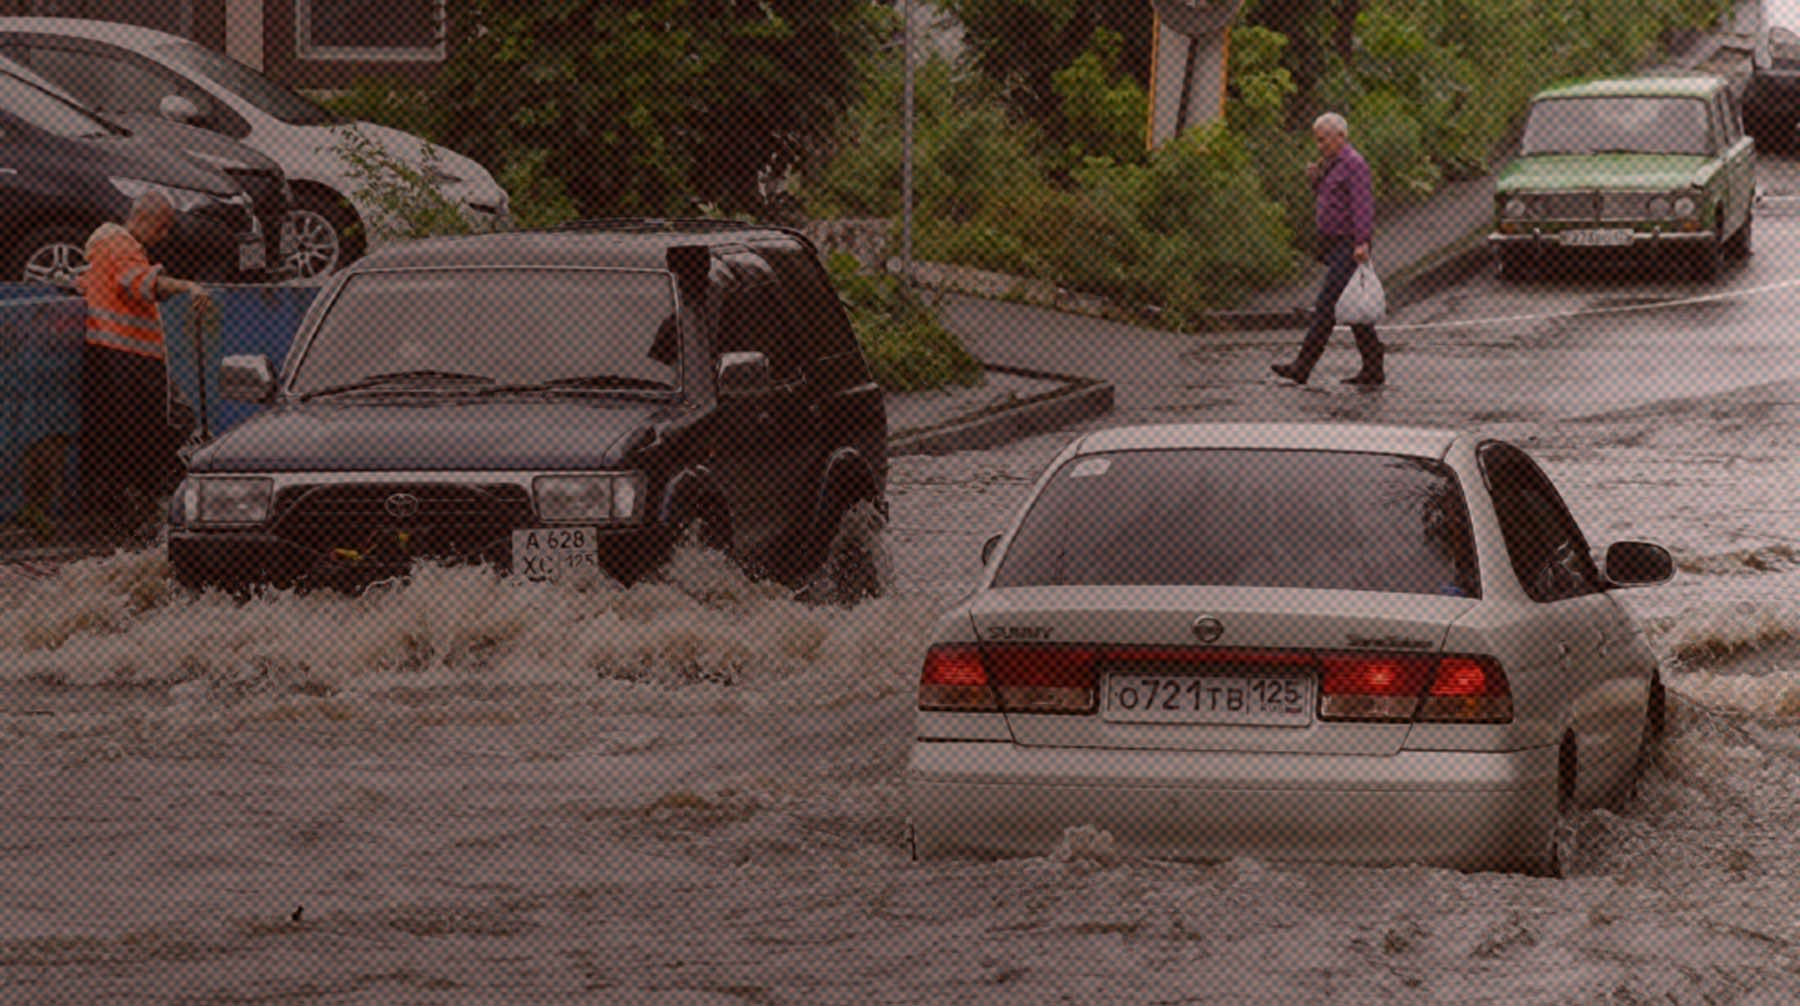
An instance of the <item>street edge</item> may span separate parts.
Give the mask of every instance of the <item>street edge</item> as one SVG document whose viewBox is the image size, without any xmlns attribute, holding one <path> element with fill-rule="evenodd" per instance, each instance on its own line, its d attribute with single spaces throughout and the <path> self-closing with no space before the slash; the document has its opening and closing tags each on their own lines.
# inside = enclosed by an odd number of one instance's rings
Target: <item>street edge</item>
<svg viewBox="0 0 1800 1006">
<path fill-rule="evenodd" d="M 1114 407 L 1114 386 L 1104 381 L 1007 366 L 986 365 L 987 371 L 1058 383 L 1059 387 L 942 423 L 926 427 L 895 431 L 888 439 L 889 457 L 923 454 L 938 454 L 987 448 L 1059 428 L 1110 413 Z"/>
</svg>

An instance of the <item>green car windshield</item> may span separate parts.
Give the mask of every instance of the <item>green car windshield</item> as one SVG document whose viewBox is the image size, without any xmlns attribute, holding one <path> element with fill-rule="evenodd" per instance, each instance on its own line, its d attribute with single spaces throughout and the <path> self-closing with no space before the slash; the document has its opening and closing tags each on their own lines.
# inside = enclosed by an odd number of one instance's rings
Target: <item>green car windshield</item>
<svg viewBox="0 0 1800 1006">
<path fill-rule="evenodd" d="M 1520 149 L 1524 155 L 1573 155 L 1603 153 L 1633 153 L 1705 156 L 1711 154 L 1706 102 L 1698 98 L 1643 96 L 1546 98 L 1533 104 Z"/>
</svg>

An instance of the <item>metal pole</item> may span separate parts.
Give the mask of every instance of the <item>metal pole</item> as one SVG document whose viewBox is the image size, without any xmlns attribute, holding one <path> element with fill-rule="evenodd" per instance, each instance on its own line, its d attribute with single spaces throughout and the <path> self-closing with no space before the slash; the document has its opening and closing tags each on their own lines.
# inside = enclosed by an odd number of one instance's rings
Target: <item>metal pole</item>
<svg viewBox="0 0 1800 1006">
<path fill-rule="evenodd" d="M 904 60 L 903 81 L 903 126 L 902 205 L 903 227 L 902 268 L 903 282 L 910 286 L 913 278 L 913 224 L 914 92 L 913 41 L 913 0 L 903 0 L 903 56 Z"/>
</svg>

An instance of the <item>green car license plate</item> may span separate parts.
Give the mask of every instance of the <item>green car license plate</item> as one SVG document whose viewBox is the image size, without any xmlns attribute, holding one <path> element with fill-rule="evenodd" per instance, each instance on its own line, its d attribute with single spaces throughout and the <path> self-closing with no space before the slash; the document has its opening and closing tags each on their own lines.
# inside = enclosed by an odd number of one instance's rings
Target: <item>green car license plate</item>
<svg viewBox="0 0 1800 1006">
<path fill-rule="evenodd" d="M 1560 237 L 1561 243 L 1567 246 L 1582 247 L 1616 247 L 1629 245 L 1632 240 L 1632 232 L 1627 229 L 1589 229 L 1564 232 Z"/>
</svg>

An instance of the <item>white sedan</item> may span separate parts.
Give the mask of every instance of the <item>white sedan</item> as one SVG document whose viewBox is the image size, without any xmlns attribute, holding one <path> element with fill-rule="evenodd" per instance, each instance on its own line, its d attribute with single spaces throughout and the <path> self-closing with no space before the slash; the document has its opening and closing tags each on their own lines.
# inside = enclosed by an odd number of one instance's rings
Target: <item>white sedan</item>
<svg viewBox="0 0 1800 1006">
<path fill-rule="evenodd" d="M 1133 855 L 1211 859 L 1233 856 L 1560 873 L 1564 811 L 1629 795 L 1663 723 L 1664 693 L 1656 660 L 1615 589 L 1666 582 L 1674 573 L 1670 553 L 1648 542 L 1616 542 L 1599 563 L 1545 473 L 1516 445 L 1463 433 L 1381 426 L 1202 424 L 1115 429 L 1081 437 L 1051 463 L 1009 532 L 990 541 L 978 589 L 938 623 L 923 665 L 908 779 L 915 854 L 1045 855 L 1076 826 L 1100 828 Z"/>
</svg>

